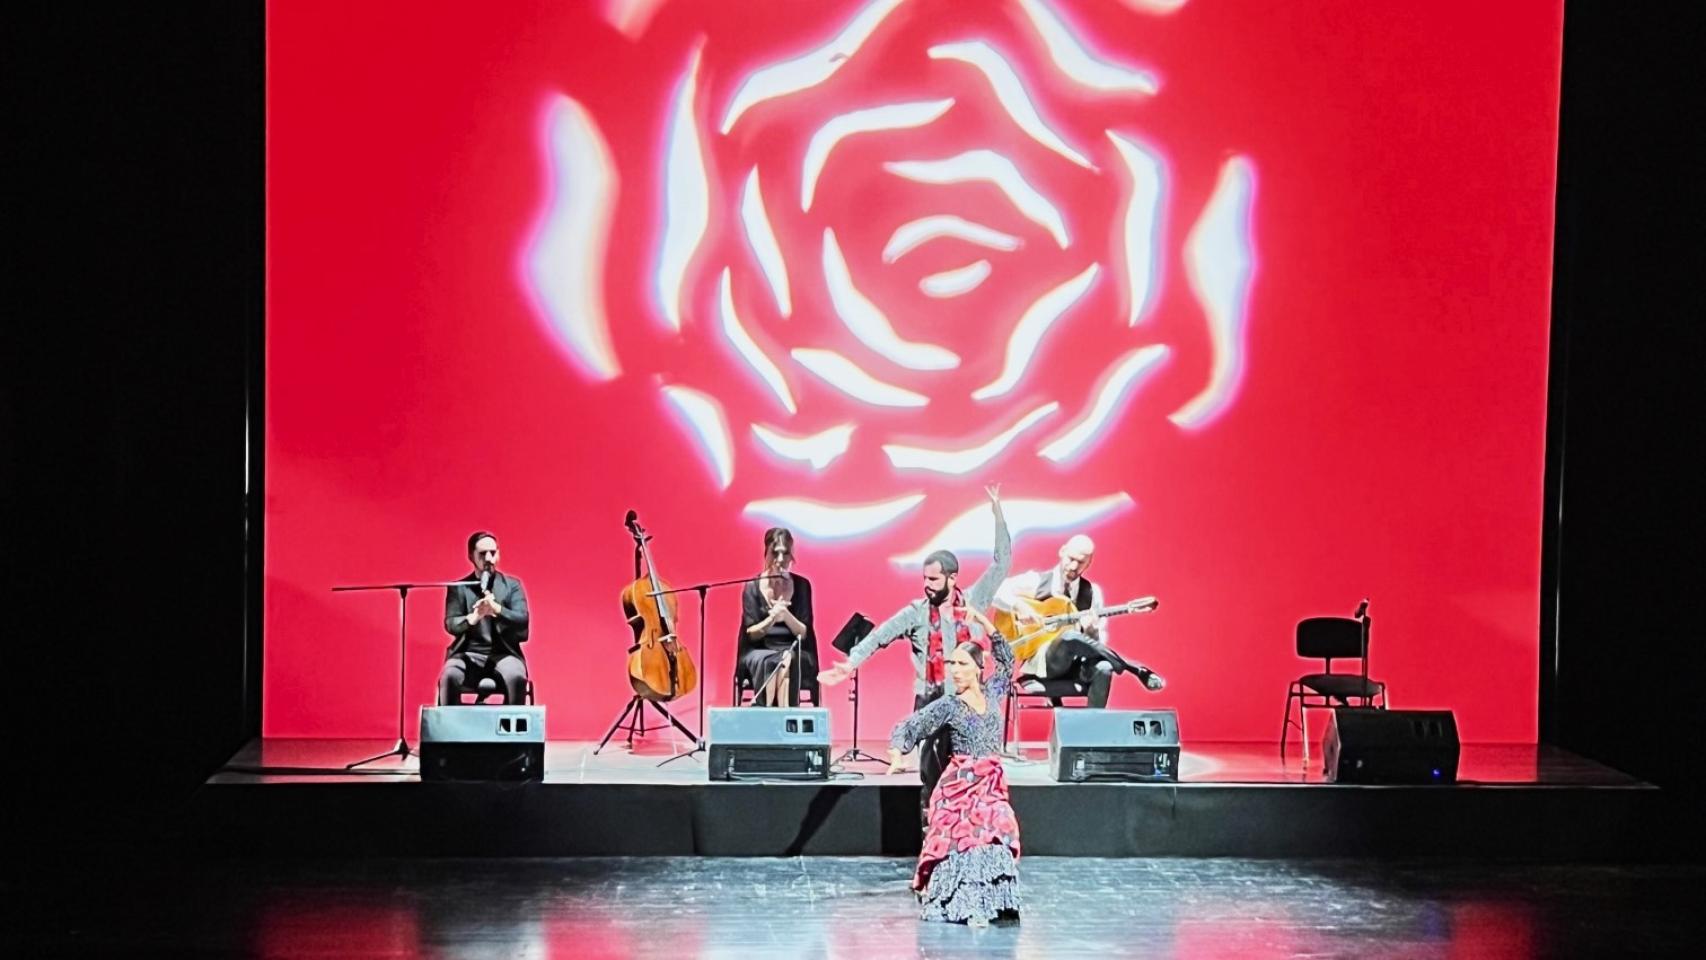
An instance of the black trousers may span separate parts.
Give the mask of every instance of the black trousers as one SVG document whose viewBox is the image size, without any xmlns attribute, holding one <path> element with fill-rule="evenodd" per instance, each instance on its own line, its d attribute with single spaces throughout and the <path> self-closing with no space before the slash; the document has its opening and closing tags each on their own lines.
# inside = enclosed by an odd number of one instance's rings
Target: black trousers
<svg viewBox="0 0 1706 960">
<path fill-rule="evenodd" d="M 471 686 L 487 675 L 495 679 L 504 693 L 506 704 L 518 704 L 524 702 L 527 673 L 526 662 L 517 657 L 506 655 L 493 662 L 489 658 L 482 666 L 477 659 L 457 654 L 446 659 L 438 678 L 439 706 L 460 704 L 460 694 L 465 686 Z"/>
<path fill-rule="evenodd" d="M 1089 707 L 1102 709 L 1107 704 L 1113 675 L 1128 669 L 1128 665 L 1111 649 L 1081 633 L 1073 631 L 1062 635 L 1051 644 L 1045 658 L 1046 679 L 1072 679 L 1087 686 Z"/>
<path fill-rule="evenodd" d="M 928 824 L 929 809 L 934 790 L 945 767 L 952 757 L 951 727 L 945 726 L 921 742 L 919 748 L 919 769 L 922 786 L 920 801 L 921 822 Z M 914 710 L 918 710 L 944 695 L 944 687 L 932 687 L 924 695 L 915 695 Z"/>
</svg>

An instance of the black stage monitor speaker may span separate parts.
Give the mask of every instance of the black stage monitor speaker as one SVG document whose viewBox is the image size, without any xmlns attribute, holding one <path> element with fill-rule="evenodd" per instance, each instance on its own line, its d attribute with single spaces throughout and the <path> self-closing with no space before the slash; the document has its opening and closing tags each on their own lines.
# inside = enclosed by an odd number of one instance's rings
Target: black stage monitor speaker
<svg viewBox="0 0 1706 960">
<path fill-rule="evenodd" d="M 1178 719 L 1175 710 L 1055 709 L 1049 748 L 1050 777 L 1057 782 L 1080 782 L 1098 780 L 1177 781 L 1180 755 Z"/>
<path fill-rule="evenodd" d="M 709 778 L 714 781 L 753 779 L 826 780 L 829 776 L 830 726 L 828 709 L 777 707 L 727 707 L 708 710 Z"/>
<path fill-rule="evenodd" d="M 1328 781 L 1347 784 L 1455 784 L 1461 749 L 1452 711 L 1390 710 L 1363 708 L 1335 708 L 1324 738 L 1324 771 Z"/>
<path fill-rule="evenodd" d="M 423 781 L 454 780 L 542 780 L 544 771 L 545 707 L 532 705 L 469 705 L 421 708 L 420 774 Z"/>
</svg>

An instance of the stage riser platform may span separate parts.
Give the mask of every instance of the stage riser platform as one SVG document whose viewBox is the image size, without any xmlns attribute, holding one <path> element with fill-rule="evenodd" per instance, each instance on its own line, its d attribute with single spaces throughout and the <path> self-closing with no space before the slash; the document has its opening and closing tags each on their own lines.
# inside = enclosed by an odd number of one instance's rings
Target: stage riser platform
<svg viewBox="0 0 1706 960">
<path fill-rule="evenodd" d="M 679 856 L 912 855 L 920 846 L 917 785 L 829 784 L 525 784 L 396 782 L 360 783 L 209 784 L 199 792 L 185 820 L 186 842 L 214 854 L 283 856 Z M 1464 856 L 1567 861 L 1644 859 L 1662 855 L 1650 826 L 1669 815 L 1661 792 L 1649 787 L 1470 786 L 1442 787 L 1360 787 L 1329 785 L 1082 784 L 1012 787 L 1026 854 L 1053 856 L 1351 857 Z"/>
</svg>

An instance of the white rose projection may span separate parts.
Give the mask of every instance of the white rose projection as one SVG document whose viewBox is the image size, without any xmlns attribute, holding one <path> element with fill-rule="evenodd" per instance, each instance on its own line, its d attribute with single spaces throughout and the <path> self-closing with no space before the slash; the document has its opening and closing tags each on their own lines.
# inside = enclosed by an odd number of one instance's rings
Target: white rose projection
<svg viewBox="0 0 1706 960">
<path fill-rule="evenodd" d="M 1013 532 L 1091 528 L 1137 501 L 1117 470 L 1081 468 L 1094 458 L 1142 456 L 1114 441 L 1149 381 L 1178 357 L 1180 330 L 1193 339 L 1193 388 L 1164 415 L 1176 431 L 1203 430 L 1235 401 L 1245 366 L 1246 307 L 1256 267 L 1250 226 L 1257 165 L 1229 146 L 1207 159 L 1175 157 L 1145 129 L 1145 108 L 1168 94 L 1165 66 L 1140 57 L 1146 30 L 1180 3 L 1128 3 L 1120 36 L 1095 36 L 1074 22 L 1070 5 L 1034 0 L 969 5 L 875 0 L 758 59 L 722 52 L 737 23 L 701 25 L 682 54 L 669 102 L 633 106 L 655 118 L 655 153 L 644 162 L 612 157 L 606 125 L 629 119 L 594 115 L 570 89 L 558 94 L 544 118 L 549 191 L 523 261 L 533 301 L 574 366 L 591 380 L 648 377 L 671 414 L 710 488 L 728 494 L 754 523 L 786 525 L 813 539 L 880 537 L 894 563 L 911 564 L 932 548 L 987 549 L 990 519 L 978 487 L 1005 480 Z M 609 3 L 608 21 L 637 43 L 668 20 L 670 3 Z M 610 263 L 612 231 L 652 230 L 650 263 Z M 647 315 L 612 310 L 609 289 L 642 284 Z M 1180 164 L 1209 165 L 1188 197 L 1174 183 Z M 622 206 L 644 192 L 659 215 L 635 223 Z M 1166 277 L 1184 280 L 1170 300 L 1163 297 Z"/>
</svg>

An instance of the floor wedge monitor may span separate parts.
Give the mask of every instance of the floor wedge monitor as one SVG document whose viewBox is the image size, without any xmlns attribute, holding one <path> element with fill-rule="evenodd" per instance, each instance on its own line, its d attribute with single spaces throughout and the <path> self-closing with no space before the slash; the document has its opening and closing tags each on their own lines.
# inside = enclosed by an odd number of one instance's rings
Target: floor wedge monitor
<svg viewBox="0 0 1706 960">
<path fill-rule="evenodd" d="M 751 779 L 756 780 L 827 780 L 829 776 L 830 724 L 828 709 L 772 707 L 710 708 L 708 712 L 709 778 L 715 781 Z"/>
<path fill-rule="evenodd" d="M 545 707 L 533 705 L 462 705 L 421 708 L 420 772 L 422 780 L 542 780 L 544 771 Z"/>
<path fill-rule="evenodd" d="M 1455 784 L 1461 749 L 1453 713 L 1448 710 L 1394 710 L 1359 708 L 1335 708 L 1324 736 L 1323 749 L 1324 775 L 1330 782 L 1348 784 Z"/>
</svg>

